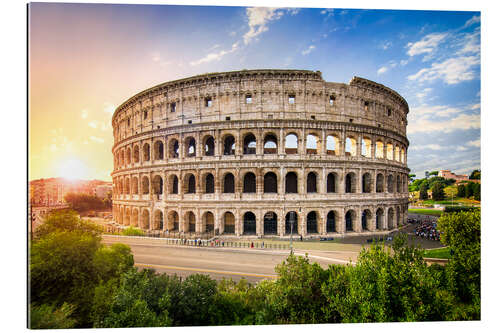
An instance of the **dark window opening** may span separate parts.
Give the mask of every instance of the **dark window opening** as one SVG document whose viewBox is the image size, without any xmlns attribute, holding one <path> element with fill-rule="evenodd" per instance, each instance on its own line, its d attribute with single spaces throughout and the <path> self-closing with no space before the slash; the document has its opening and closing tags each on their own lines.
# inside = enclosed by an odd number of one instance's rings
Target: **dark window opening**
<svg viewBox="0 0 500 333">
<path fill-rule="evenodd" d="M 144 118 L 145 119 L 147 119 L 148 113 L 149 112 L 145 111 L 143 112 Z"/>
<path fill-rule="evenodd" d="M 176 102 L 172 102 L 170 105 L 170 112 L 176 112 Z"/>
<path fill-rule="evenodd" d="M 245 174 L 244 178 L 243 191 L 245 193 L 255 193 L 256 191 L 256 178 L 255 174 L 254 174 L 250 172 L 250 173 Z"/>
<path fill-rule="evenodd" d="M 232 119 L 228 116 L 224 119 L 227 121 L 231 120 Z"/>
<path fill-rule="evenodd" d="M 188 179 L 188 186 L 187 193 L 189 194 L 196 193 L 196 183 L 195 176 L 191 174 Z"/>
<path fill-rule="evenodd" d="M 298 193 L 297 174 L 293 172 L 290 172 L 286 174 L 285 183 L 285 192 L 288 193 Z"/>
<path fill-rule="evenodd" d="M 244 138 L 244 142 L 243 153 L 246 154 L 256 154 L 256 139 L 254 135 L 253 134 L 249 134 Z"/>
<path fill-rule="evenodd" d="M 317 217 L 316 212 L 310 212 L 307 216 L 307 233 L 310 234 L 318 233 L 317 224 Z"/>
<path fill-rule="evenodd" d="M 292 233 L 294 234 L 298 234 L 298 220 L 297 213 L 293 211 L 287 213 L 285 219 L 285 234 L 290 234 L 292 228 Z"/>
<path fill-rule="evenodd" d="M 235 191 L 234 178 L 233 174 L 229 173 L 225 175 L 224 180 L 223 193 L 234 193 Z"/>
<path fill-rule="evenodd" d="M 173 142 L 172 140 L 170 146 L 171 144 L 170 157 L 173 158 L 178 158 L 179 156 L 179 144 L 177 140 L 174 140 Z"/>
<path fill-rule="evenodd" d="M 327 216 L 326 231 L 327 233 L 336 232 L 335 223 L 335 213 L 332 211 L 330 211 Z"/>
<path fill-rule="evenodd" d="M 316 193 L 317 191 L 317 178 L 315 173 L 311 172 L 310 172 L 307 177 L 307 193 Z"/>
<path fill-rule="evenodd" d="M 196 142 L 194 138 L 188 138 L 187 143 L 187 149 L 186 153 L 187 157 L 192 157 L 196 156 Z"/>
<path fill-rule="evenodd" d="M 353 220 L 352 211 L 348 211 L 345 216 L 346 231 L 353 231 Z"/>
<path fill-rule="evenodd" d="M 376 185 L 376 192 L 378 193 L 382 193 L 384 191 L 383 188 L 383 176 L 382 174 L 378 174 L 377 176 Z"/>
<path fill-rule="evenodd" d="M 256 234 L 256 219 L 254 214 L 250 212 L 248 212 L 244 214 L 243 228 L 244 226 L 243 234 Z"/>
<path fill-rule="evenodd" d="M 267 212 L 264 216 L 264 222 L 263 220 L 264 228 L 264 234 L 272 234 L 276 235 L 277 233 L 277 217 L 276 213 L 272 212 Z"/>
<path fill-rule="evenodd" d="M 205 107 L 211 107 L 212 105 L 212 99 L 211 97 L 207 97 L 206 99 L 205 97 Z"/>
<path fill-rule="evenodd" d="M 331 173 L 329 173 L 327 177 L 327 193 L 335 193 L 336 191 L 336 178 L 335 174 Z"/>
<path fill-rule="evenodd" d="M 225 138 L 224 143 L 224 155 L 235 155 L 235 140 L 233 136 L 229 136 Z"/>
<path fill-rule="evenodd" d="M 335 100 L 335 96 L 331 95 L 329 99 L 329 104 L 332 105 L 334 104 Z"/>
<path fill-rule="evenodd" d="M 213 137 L 209 137 L 205 142 L 205 156 L 214 156 L 215 150 L 215 144 L 214 139 Z"/>
<path fill-rule="evenodd" d="M 264 193 L 277 193 L 277 176 L 273 172 L 269 172 L 264 175 Z"/>
<path fill-rule="evenodd" d="M 214 193 L 214 178 L 212 174 L 207 174 L 205 180 L 205 193 Z"/>
<path fill-rule="evenodd" d="M 387 109 L 387 116 L 391 116 L 392 110 L 391 109 Z"/>
<path fill-rule="evenodd" d="M 363 175 L 362 184 L 362 192 L 365 193 L 370 193 L 371 191 L 371 179 L 370 174 L 365 174 Z"/>
<path fill-rule="evenodd" d="M 351 173 L 346 175 L 345 184 L 345 193 L 352 193 L 354 192 L 354 188 L 353 183 L 354 183 L 353 174 L 352 175 Z"/>
<path fill-rule="evenodd" d="M 367 101 L 364 102 L 364 107 L 365 111 L 367 111 L 369 106 L 369 102 Z"/>
<path fill-rule="evenodd" d="M 178 180 L 177 176 L 174 176 L 172 180 L 172 194 L 178 194 Z"/>
</svg>

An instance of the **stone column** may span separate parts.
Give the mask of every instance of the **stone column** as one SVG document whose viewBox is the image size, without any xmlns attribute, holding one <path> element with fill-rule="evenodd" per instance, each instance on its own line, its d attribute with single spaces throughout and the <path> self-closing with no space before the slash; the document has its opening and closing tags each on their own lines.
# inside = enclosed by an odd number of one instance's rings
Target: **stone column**
<svg viewBox="0 0 500 333">
<path fill-rule="evenodd" d="M 356 156 L 362 156 L 362 137 L 363 136 L 359 135 L 356 140 Z"/>
</svg>

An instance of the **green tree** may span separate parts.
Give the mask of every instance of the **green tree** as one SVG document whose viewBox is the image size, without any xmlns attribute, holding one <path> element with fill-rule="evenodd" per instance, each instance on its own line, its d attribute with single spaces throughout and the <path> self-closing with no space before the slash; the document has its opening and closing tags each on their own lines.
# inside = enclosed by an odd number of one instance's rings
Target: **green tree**
<svg viewBox="0 0 500 333">
<path fill-rule="evenodd" d="M 477 170 L 473 170 L 469 177 L 469 179 L 481 179 L 481 171 L 476 169 Z"/>
<path fill-rule="evenodd" d="M 438 182 L 437 182 L 432 185 L 432 190 L 431 188 L 432 194 L 432 199 L 436 201 L 439 201 L 444 200 L 445 196 L 444 187 L 442 183 Z"/>
<path fill-rule="evenodd" d="M 474 194 L 474 183 L 472 182 L 468 182 L 465 187 L 466 198 L 469 198 L 473 196 Z"/>
<path fill-rule="evenodd" d="M 30 321 L 30 329 L 67 329 L 72 328 L 76 325 L 76 320 L 71 318 L 71 315 L 76 307 L 66 303 L 63 303 L 58 309 L 53 305 L 43 304 L 39 306 L 36 306 L 32 304 L 30 306 L 30 311 L 29 315 Z"/>
<path fill-rule="evenodd" d="M 107 207 L 104 201 L 94 195 L 91 195 L 83 193 L 67 193 L 63 199 L 69 204 L 71 208 L 81 213 L 91 210 L 97 210 L 102 209 Z M 108 204 L 109 206 L 109 201 Z"/>
<path fill-rule="evenodd" d="M 89 221 L 80 219 L 76 211 L 70 210 L 62 210 L 53 212 L 46 217 L 41 225 L 35 230 L 34 235 L 35 240 L 41 238 L 54 232 L 63 231 L 85 233 L 95 236 L 99 236 L 102 232 L 102 228 L 99 226 Z"/>
<path fill-rule="evenodd" d="M 452 257 L 446 266 L 448 277 L 449 287 L 458 298 L 465 304 L 464 309 L 464 313 L 459 316 L 465 319 L 479 319 L 480 315 L 480 268 L 481 260 L 480 256 L 481 250 L 480 215 L 480 209 L 474 211 L 445 214 L 438 219 L 438 229 L 443 232 L 441 239 L 442 243 L 449 247 Z"/>
<path fill-rule="evenodd" d="M 466 192 L 465 185 L 458 185 L 457 188 L 457 197 L 462 197 L 462 198 L 466 196 Z"/>
<path fill-rule="evenodd" d="M 437 171 L 432 171 L 431 173 L 430 171 L 428 175 L 431 176 L 436 176 L 440 173 Z"/>
<path fill-rule="evenodd" d="M 473 192 L 474 200 L 480 201 L 481 199 L 481 185 L 479 183 L 475 183 L 474 186 Z"/>
<path fill-rule="evenodd" d="M 427 200 L 428 198 L 428 184 L 427 182 L 423 182 L 420 186 L 419 193 L 419 199 L 422 200 Z"/>
</svg>

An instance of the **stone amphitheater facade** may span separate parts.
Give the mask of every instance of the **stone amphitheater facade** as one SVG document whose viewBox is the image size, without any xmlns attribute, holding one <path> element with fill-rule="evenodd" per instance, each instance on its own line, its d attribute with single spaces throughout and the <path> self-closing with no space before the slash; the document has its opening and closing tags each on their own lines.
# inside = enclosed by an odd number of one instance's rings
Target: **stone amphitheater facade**
<svg viewBox="0 0 500 333">
<path fill-rule="evenodd" d="M 164 83 L 136 94 L 117 108 L 111 121 L 114 131 L 113 211 L 116 222 L 166 234 L 177 233 L 184 236 L 216 235 L 289 237 L 291 230 L 305 237 L 331 237 L 365 233 L 370 234 L 385 233 L 396 228 L 407 220 L 408 196 L 408 172 L 406 154 L 409 143 L 406 134 L 408 104 L 398 93 L 380 84 L 355 76 L 348 84 L 323 81 L 320 71 L 292 70 L 244 70 L 235 72 L 210 73 Z"/>
</svg>

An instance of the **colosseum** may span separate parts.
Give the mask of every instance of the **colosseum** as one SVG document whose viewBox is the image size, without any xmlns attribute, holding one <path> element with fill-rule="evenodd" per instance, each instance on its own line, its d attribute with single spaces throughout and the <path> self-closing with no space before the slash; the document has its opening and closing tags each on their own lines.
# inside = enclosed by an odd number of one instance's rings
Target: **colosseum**
<svg viewBox="0 0 500 333">
<path fill-rule="evenodd" d="M 136 94 L 117 108 L 112 118 L 114 136 L 113 211 L 116 223 L 126 226 L 135 226 L 158 233 L 197 237 L 214 235 L 238 237 L 290 237 L 290 232 L 307 238 L 386 233 L 406 223 L 408 203 L 408 172 L 406 154 L 409 143 L 406 134 L 408 103 L 397 93 L 384 85 L 355 76 L 348 84 L 323 81 L 321 72 L 304 70 L 243 70 L 231 72 L 212 73 L 166 82 Z"/>
</svg>

